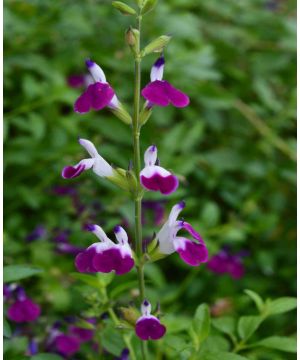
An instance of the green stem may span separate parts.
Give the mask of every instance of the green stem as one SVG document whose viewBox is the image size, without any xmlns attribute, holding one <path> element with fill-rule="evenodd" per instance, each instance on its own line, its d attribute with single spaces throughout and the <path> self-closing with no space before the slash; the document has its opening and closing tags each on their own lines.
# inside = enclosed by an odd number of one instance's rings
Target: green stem
<svg viewBox="0 0 300 360">
<path fill-rule="evenodd" d="M 135 58 L 135 70 L 134 93 L 134 103 L 133 122 L 132 126 L 133 130 L 133 141 L 134 163 L 134 172 L 138 181 L 141 169 L 140 158 L 140 124 L 139 120 L 140 108 L 141 75 L 140 39 L 140 35 L 138 38 L 137 50 L 137 54 Z M 136 253 L 140 263 L 137 265 L 138 279 L 140 295 L 140 303 L 144 300 L 145 296 L 144 264 L 142 259 L 143 255 L 142 240 L 142 224 L 141 220 L 142 212 L 142 194 L 139 185 L 134 196 L 135 208 L 135 243 Z M 141 343 L 142 359 L 146 360 L 147 356 L 147 343 L 143 340 Z M 139 34 L 141 31 L 141 24 L 142 16 L 137 17 Z"/>
<path fill-rule="evenodd" d="M 131 359 L 133 360 L 137 360 L 133 347 L 132 347 L 130 339 L 128 335 L 123 334 L 123 339 L 126 345 L 130 352 Z M 120 324 L 119 320 L 117 316 L 112 308 L 110 308 L 109 307 L 108 312 L 112 320 L 116 326 L 119 326 Z"/>
</svg>

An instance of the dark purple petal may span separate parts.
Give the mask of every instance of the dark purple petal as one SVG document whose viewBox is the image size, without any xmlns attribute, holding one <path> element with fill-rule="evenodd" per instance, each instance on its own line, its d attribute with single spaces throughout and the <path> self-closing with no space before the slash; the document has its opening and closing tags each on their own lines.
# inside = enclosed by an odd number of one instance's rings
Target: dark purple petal
<svg viewBox="0 0 300 360">
<path fill-rule="evenodd" d="M 79 327 L 71 326 L 70 329 L 70 333 L 79 339 L 80 342 L 85 342 L 89 341 L 93 338 L 94 334 L 94 330 L 81 328 Z"/>
<path fill-rule="evenodd" d="M 80 87 L 84 85 L 84 75 L 72 75 L 68 77 L 67 81 L 69 86 L 75 88 L 76 88 Z"/>
<path fill-rule="evenodd" d="M 233 259 L 229 265 L 228 263 L 228 271 L 232 278 L 235 279 L 239 279 L 244 276 L 245 271 L 244 266 L 241 262 L 235 259 L 234 260 Z"/>
<path fill-rule="evenodd" d="M 176 107 L 186 107 L 189 103 L 189 97 L 185 94 L 171 85 L 171 84 L 166 81 L 159 80 L 155 80 L 147 85 L 142 91 L 142 96 L 149 101 L 149 102 L 159 106 L 166 106 L 170 104 L 170 103 Z"/>
<path fill-rule="evenodd" d="M 62 172 L 62 177 L 66 179 L 74 178 L 79 176 L 85 169 L 85 166 L 82 164 L 74 167 L 72 166 L 68 166 L 64 167 L 63 171 Z"/>
<path fill-rule="evenodd" d="M 180 108 L 188 106 L 188 105 L 190 101 L 188 96 L 182 92 L 171 85 L 170 83 L 166 82 L 166 89 L 168 96 L 170 102 L 176 107 Z"/>
<path fill-rule="evenodd" d="M 80 343 L 79 339 L 74 336 L 72 336 L 61 334 L 56 337 L 55 341 L 55 345 L 57 350 L 61 355 L 66 356 L 70 356 L 76 353 L 80 348 Z"/>
<path fill-rule="evenodd" d="M 192 226 L 192 225 L 186 222 L 183 222 L 182 225 L 183 228 L 188 231 L 193 238 L 199 241 L 199 243 L 204 244 L 204 242 L 201 236 Z"/>
<path fill-rule="evenodd" d="M 166 328 L 165 326 L 161 324 L 159 320 L 153 317 L 144 317 L 137 321 L 135 328 L 136 335 L 141 339 L 144 340 L 157 340 L 163 337 L 166 332 Z"/>
<path fill-rule="evenodd" d="M 26 300 L 18 300 L 13 304 L 12 304 L 8 310 L 8 318 L 13 321 L 18 323 L 27 322 L 31 322 L 35 320 L 39 317 L 41 311 L 39 305 L 38 305 L 33 302 L 28 298 L 24 299 Z"/>
<path fill-rule="evenodd" d="M 86 250 L 78 254 L 75 259 L 75 265 L 78 271 L 81 272 L 86 272 L 91 273 L 96 272 L 98 271 L 94 268 L 93 261 L 94 257 L 96 256 L 96 252 L 94 248 L 89 248 L 91 249 L 86 249 Z"/>
<path fill-rule="evenodd" d="M 218 274 L 222 274 L 226 273 L 228 268 L 227 263 L 227 259 L 225 259 L 222 257 L 218 255 L 214 255 L 216 256 L 211 257 L 207 264 L 208 268 L 213 272 L 217 273 Z"/>
<path fill-rule="evenodd" d="M 134 261 L 129 255 L 124 257 L 122 256 L 121 251 L 117 248 L 111 248 L 95 255 L 93 262 L 94 267 L 97 271 L 106 273 L 110 272 L 114 270 L 118 275 L 124 274 L 130 271 L 134 265 Z"/>
<path fill-rule="evenodd" d="M 92 108 L 95 110 L 100 110 L 109 105 L 115 93 L 108 83 L 104 83 L 96 82 L 96 83 L 89 85 L 82 95 L 76 100 L 74 107 L 75 112 L 82 113 L 86 113 Z"/>
<path fill-rule="evenodd" d="M 164 81 L 156 80 L 156 81 L 149 83 L 141 92 L 143 97 L 149 101 L 149 102 L 159 106 L 165 107 L 165 106 L 169 105 L 169 98 L 165 88 L 165 83 Z"/>
<path fill-rule="evenodd" d="M 82 95 L 79 96 L 74 105 L 74 111 L 78 113 L 86 113 L 91 109 L 92 105 L 92 100 L 91 93 L 86 90 L 84 91 Z M 92 86 L 91 84 L 90 86 Z"/>
<path fill-rule="evenodd" d="M 142 185 L 147 189 L 153 191 L 159 191 L 163 194 L 165 195 L 169 195 L 170 194 L 176 190 L 179 184 L 179 182 L 176 176 L 171 174 L 165 177 L 164 177 L 157 173 L 155 173 L 150 177 L 148 178 L 142 175 L 140 178 L 141 182 Z"/>
<path fill-rule="evenodd" d="M 178 247 L 176 250 L 179 254 L 182 260 L 191 266 L 198 266 L 202 263 L 206 262 L 208 259 L 208 251 L 205 245 L 199 244 L 194 243 L 194 242 L 187 239 L 186 239 L 184 248 Z"/>
</svg>

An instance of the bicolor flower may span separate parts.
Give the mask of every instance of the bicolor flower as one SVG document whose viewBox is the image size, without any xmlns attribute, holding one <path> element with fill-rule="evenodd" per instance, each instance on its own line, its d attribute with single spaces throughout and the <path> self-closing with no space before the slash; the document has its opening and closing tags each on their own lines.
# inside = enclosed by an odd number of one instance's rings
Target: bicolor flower
<svg viewBox="0 0 300 360">
<path fill-rule="evenodd" d="M 151 304 L 145 299 L 141 306 L 142 316 L 138 318 L 135 326 L 135 330 L 136 334 L 140 339 L 145 340 L 157 340 L 164 336 L 166 332 L 166 327 L 160 323 L 159 319 L 151 314 Z"/>
<path fill-rule="evenodd" d="M 144 169 L 140 173 L 140 181 L 143 187 L 149 190 L 154 191 L 160 191 L 163 195 L 168 195 L 175 191 L 179 184 L 178 178 L 170 172 L 160 166 L 156 165 L 157 161 L 157 148 L 154 144 L 145 151 L 144 158 L 145 165 Z"/>
<path fill-rule="evenodd" d="M 215 255 L 210 258 L 207 265 L 209 269 L 213 272 L 221 275 L 225 274 L 229 274 L 233 279 L 239 279 L 244 276 L 245 270 L 244 265 L 242 260 L 243 254 L 236 254 L 234 255 L 230 253 L 228 249 L 225 248 Z"/>
<path fill-rule="evenodd" d="M 157 235 L 157 237 L 159 244 L 159 251 L 163 254 L 170 254 L 176 251 L 184 262 L 191 266 L 197 266 L 207 261 L 208 259 L 208 251 L 202 238 L 198 232 L 188 223 L 184 221 L 178 221 L 177 218 L 185 206 L 183 201 L 173 206 L 168 219 Z M 194 240 L 191 240 L 185 237 L 179 236 L 177 234 L 180 229 L 186 230 L 191 235 Z"/>
<path fill-rule="evenodd" d="M 142 91 L 142 95 L 148 102 L 148 107 L 155 105 L 164 107 L 170 104 L 178 108 L 185 107 L 189 104 L 190 101 L 188 96 L 179 90 L 172 86 L 168 81 L 162 80 L 165 61 L 162 55 L 154 64 L 152 67 L 150 77 L 151 81 Z"/>
<path fill-rule="evenodd" d="M 21 288 L 18 289 L 17 300 L 9 307 L 8 312 L 8 318 L 13 321 L 19 323 L 28 322 L 32 322 L 36 320 L 40 315 L 41 312 L 40 307 L 38 304 L 34 303 L 31 299 L 26 296 L 25 291 Z"/>
<path fill-rule="evenodd" d="M 82 113 L 86 113 L 92 109 L 96 110 L 100 110 L 106 107 L 114 108 L 118 107 L 118 100 L 112 87 L 107 83 L 105 75 L 101 67 L 94 62 L 88 59 L 86 61 L 86 65 L 94 81 L 91 85 L 90 83 L 87 88 L 83 93 L 76 101 L 74 107 L 75 112 Z"/>
<path fill-rule="evenodd" d="M 88 230 L 95 234 L 99 238 L 100 242 L 95 243 L 76 256 L 75 263 L 76 267 L 79 272 L 100 272 L 107 273 L 114 271 L 119 275 L 124 274 L 130 271 L 134 265 L 134 262 L 131 249 L 128 243 L 128 237 L 126 231 L 120 226 L 115 226 L 114 231 L 118 244 L 109 239 L 101 227 L 97 225 L 90 225 Z"/>
<path fill-rule="evenodd" d="M 73 166 L 66 166 L 62 171 L 62 177 L 66 179 L 77 177 L 83 172 L 92 168 L 95 174 L 101 177 L 106 177 L 113 176 L 113 169 L 111 165 L 109 165 L 107 161 L 102 158 L 91 141 L 84 139 L 79 139 L 79 144 L 83 146 L 90 156 L 90 158 L 81 160 L 79 163 Z"/>
</svg>

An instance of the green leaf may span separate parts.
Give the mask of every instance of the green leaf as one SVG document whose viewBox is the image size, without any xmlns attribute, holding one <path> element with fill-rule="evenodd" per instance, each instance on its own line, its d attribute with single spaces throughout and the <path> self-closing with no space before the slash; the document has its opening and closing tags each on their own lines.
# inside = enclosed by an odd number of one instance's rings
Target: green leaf
<svg viewBox="0 0 300 360">
<path fill-rule="evenodd" d="M 251 290 L 246 289 L 246 290 L 243 291 L 256 303 L 257 309 L 261 312 L 262 312 L 264 308 L 264 303 L 262 299 L 258 294 Z"/>
<path fill-rule="evenodd" d="M 3 319 L 3 333 L 4 337 L 8 337 L 7 338 L 11 337 L 11 330 L 10 325 L 6 319 L 4 317 Z"/>
<path fill-rule="evenodd" d="M 297 349 L 297 342 L 296 338 L 285 337 L 277 336 L 273 336 L 262 340 L 252 345 L 255 346 L 261 346 L 269 348 L 283 351 L 296 353 Z"/>
<path fill-rule="evenodd" d="M 96 277 L 97 277 L 99 283 L 104 287 L 108 286 L 113 280 L 115 276 L 115 273 L 113 272 L 109 272 L 111 273 L 97 273 Z"/>
<path fill-rule="evenodd" d="M 243 356 L 228 352 L 213 352 L 209 353 L 203 354 L 203 357 L 201 357 L 201 360 L 247 360 L 247 358 L 243 357 Z"/>
<path fill-rule="evenodd" d="M 108 351 L 114 355 L 119 356 L 125 346 L 124 342 L 119 330 L 117 330 L 112 324 L 111 326 L 107 326 L 100 334 L 102 342 L 102 346 Z"/>
<path fill-rule="evenodd" d="M 241 339 L 246 340 L 251 337 L 251 336 L 257 329 L 260 325 L 263 320 L 262 317 L 258 316 L 244 316 L 239 319 L 238 326 L 238 333 L 241 338 Z"/>
<path fill-rule="evenodd" d="M 156 5 L 158 1 L 159 0 L 146 0 L 142 8 L 141 13 L 143 15 L 149 12 L 154 9 L 154 8 Z"/>
<path fill-rule="evenodd" d="M 235 319 L 231 317 L 220 317 L 222 318 L 213 319 L 212 321 L 212 325 L 217 329 L 223 333 L 230 335 L 232 335 L 234 332 L 235 331 L 236 323 Z"/>
<path fill-rule="evenodd" d="M 87 274 L 75 273 L 71 273 L 72 276 L 76 279 L 81 281 L 90 286 L 98 289 L 102 288 L 102 286 L 99 281 L 97 277 L 93 274 L 89 275 Z"/>
<path fill-rule="evenodd" d="M 281 298 L 280 298 L 270 302 L 268 305 L 268 310 L 267 308 L 268 314 L 269 315 L 271 315 L 278 314 L 290 311 L 296 308 L 297 304 L 296 298 L 290 297 L 283 297 Z"/>
<path fill-rule="evenodd" d="M 200 305 L 199 305 L 196 311 L 192 322 L 192 328 L 191 326 L 192 335 L 195 342 L 196 340 L 196 347 L 205 339 L 206 339 L 209 334 L 210 330 L 210 312 L 209 308 L 207 304 L 202 304 Z"/>
<path fill-rule="evenodd" d="M 62 360 L 62 357 L 59 356 L 55 354 L 45 353 L 41 353 L 39 354 L 34 356 L 29 359 L 32 360 Z"/>
<path fill-rule="evenodd" d="M 113 1 L 112 4 L 112 6 L 118 10 L 123 14 L 126 15 L 136 15 L 136 11 L 132 8 L 126 4 L 122 2 L 118 1 Z"/>
<path fill-rule="evenodd" d="M 5 266 L 3 270 L 3 279 L 5 283 L 15 281 L 32 276 L 38 274 L 42 273 L 44 271 L 41 269 L 32 267 L 24 265 L 8 265 L 10 266 Z"/>
</svg>

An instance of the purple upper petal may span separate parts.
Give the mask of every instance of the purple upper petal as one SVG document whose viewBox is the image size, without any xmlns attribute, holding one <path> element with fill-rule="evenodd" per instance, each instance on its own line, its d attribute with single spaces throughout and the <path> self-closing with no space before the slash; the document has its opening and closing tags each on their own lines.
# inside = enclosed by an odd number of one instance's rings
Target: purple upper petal
<svg viewBox="0 0 300 360">
<path fill-rule="evenodd" d="M 123 258 L 121 251 L 116 247 L 105 250 L 102 252 L 95 255 L 93 262 L 94 267 L 97 271 L 106 273 L 110 272 L 114 270 L 118 275 L 124 274 L 130 271 L 134 265 L 134 260 L 128 255 Z"/>
<path fill-rule="evenodd" d="M 157 173 L 155 173 L 150 177 L 148 178 L 142 175 L 141 174 L 140 180 L 142 185 L 147 189 L 153 191 L 159 191 L 163 194 L 166 195 L 170 194 L 176 190 L 179 184 L 178 178 L 174 175 L 171 174 L 165 177 L 164 177 Z"/>
<path fill-rule="evenodd" d="M 150 317 L 143 317 L 138 320 L 135 327 L 136 334 L 140 339 L 145 340 L 157 340 L 164 336 L 166 332 L 166 327 L 160 323 L 159 319 L 156 318 L 152 316 Z"/>
<path fill-rule="evenodd" d="M 176 107 L 186 107 L 189 103 L 189 97 L 185 94 L 171 85 L 171 84 L 166 81 L 159 80 L 155 80 L 147 85 L 142 91 L 142 96 L 149 101 L 149 102 L 159 106 L 166 106 L 170 104 L 170 103 Z"/>
<path fill-rule="evenodd" d="M 82 164 L 74 167 L 72 166 L 66 166 L 62 171 L 62 177 L 66 179 L 74 178 L 79 176 L 85 169 L 85 166 Z"/>
<path fill-rule="evenodd" d="M 202 263 L 206 262 L 208 259 L 208 251 L 205 245 L 199 244 L 197 244 L 190 240 L 186 239 L 185 240 L 185 247 L 178 247 L 176 250 L 179 254 L 182 260 L 191 266 L 198 266 Z"/>
<path fill-rule="evenodd" d="M 100 110 L 109 105 L 115 93 L 108 83 L 104 83 L 96 82 L 96 83 L 89 85 L 82 95 L 76 100 L 74 107 L 75 112 L 81 113 L 85 113 L 92 109 L 96 110 Z"/>
<path fill-rule="evenodd" d="M 204 242 L 201 236 L 192 226 L 192 225 L 186 222 L 183 222 L 182 224 L 182 228 L 183 228 L 189 232 L 192 236 L 195 239 L 199 241 L 199 243 L 204 244 Z"/>
<path fill-rule="evenodd" d="M 12 304 L 8 310 L 8 318 L 13 321 L 18 323 L 27 322 L 31 322 L 35 320 L 39 317 L 41 311 L 39 305 L 38 305 L 33 302 L 28 298 L 25 299 L 16 301 L 14 304 Z"/>
</svg>

